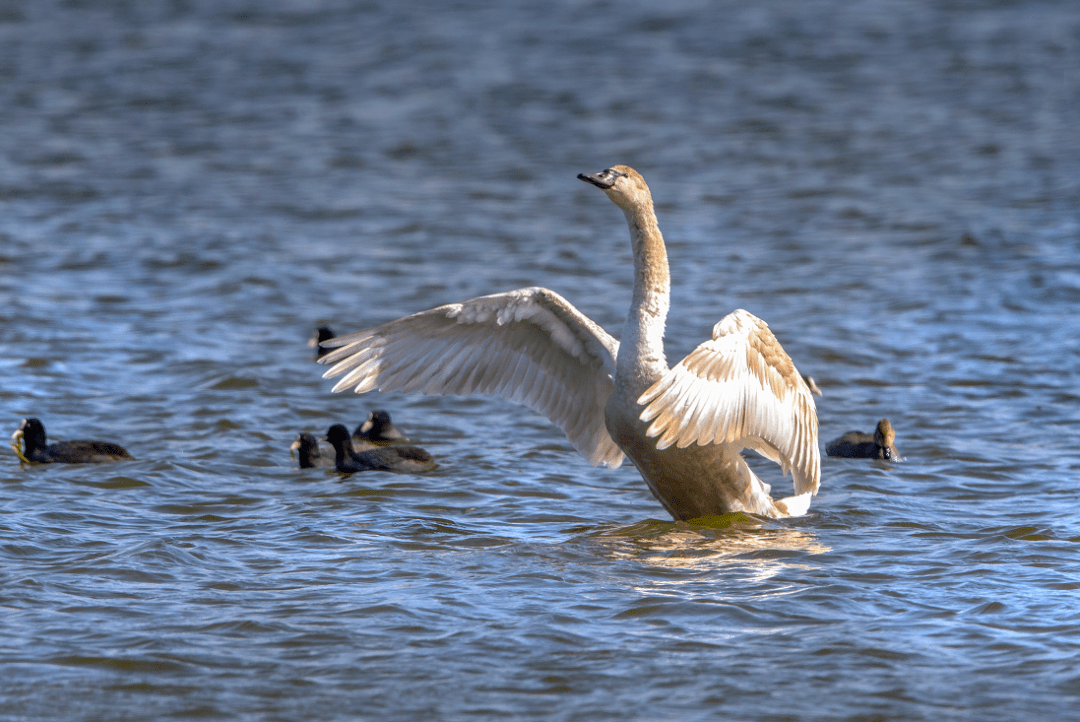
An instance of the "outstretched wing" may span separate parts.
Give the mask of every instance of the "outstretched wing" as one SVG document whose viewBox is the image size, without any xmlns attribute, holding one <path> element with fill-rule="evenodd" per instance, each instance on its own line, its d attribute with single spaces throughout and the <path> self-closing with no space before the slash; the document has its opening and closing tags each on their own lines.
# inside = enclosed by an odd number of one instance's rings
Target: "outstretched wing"
<svg viewBox="0 0 1080 722">
<path fill-rule="evenodd" d="M 726 316 L 713 328 L 713 338 L 699 346 L 644 393 L 637 402 L 646 406 L 639 418 L 652 422 L 646 434 L 659 438 L 658 449 L 674 444 L 681 448 L 694 443 L 740 443 L 781 464 L 785 473 L 792 470 L 795 494 L 816 493 L 820 479 L 820 453 L 818 447 L 818 426 L 813 396 L 792 362 L 764 321 L 741 308 Z"/>
<path fill-rule="evenodd" d="M 336 392 L 353 386 L 358 393 L 374 390 L 450 395 L 490 394 L 520 402 L 544 415 L 564 431 L 572 444 L 593 464 L 621 465 L 623 455 L 606 430 L 603 410 L 612 391 L 618 342 L 554 291 L 535 287 L 477 298 L 428 310 L 374 328 L 322 342 L 322 347 L 341 347 L 320 359 L 320 363 L 333 364 L 323 377 L 345 376 L 332 388 Z"/>
</svg>

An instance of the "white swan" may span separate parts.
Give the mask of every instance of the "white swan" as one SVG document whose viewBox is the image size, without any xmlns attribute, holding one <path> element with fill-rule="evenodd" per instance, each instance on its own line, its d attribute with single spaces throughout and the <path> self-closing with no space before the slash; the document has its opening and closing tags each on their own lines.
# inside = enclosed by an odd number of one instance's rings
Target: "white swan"
<svg viewBox="0 0 1080 722">
<path fill-rule="evenodd" d="M 700 345 L 678 365 L 669 369 L 663 351 L 663 334 L 669 305 L 670 281 L 666 251 L 645 180 L 627 165 L 577 177 L 601 188 L 625 213 L 632 241 L 635 271 L 633 298 L 620 344 L 558 294 L 537 286 L 446 305 L 323 343 L 334 350 L 319 361 L 332 365 L 323 377 L 343 376 L 332 391 L 354 387 L 357 393 L 378 389 L 454 395 L 491 394 L 521 402 L 548 417 L 591 463 L 618 467 L 625 455 L 631 459 L 660 503 L 677 520 L 737 511 L 776 517 L 803 515 L 819 485 L 820 465 L 815 404 L 806 383 L 764 322 L 744 310 L 733 311 L 713 328 L 713 338 Z M 792 473 L 796 496 L 776 501 L 740 455 L 743 449 L 753 449 Z"/>
</svg>

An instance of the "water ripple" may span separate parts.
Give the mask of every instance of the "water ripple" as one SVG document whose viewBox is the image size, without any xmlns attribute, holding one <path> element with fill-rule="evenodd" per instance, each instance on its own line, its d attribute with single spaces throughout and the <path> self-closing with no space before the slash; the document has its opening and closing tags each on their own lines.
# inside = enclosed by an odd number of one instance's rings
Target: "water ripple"
<svg viewBox="0 0 1080 722">
<path fill-rule="evenodd" d="M 805 6 L 690 3 L 544 4 L 386 6 L 348 0 L 310 5 L 194 2 L 0 4 L 0 399 L 10 431 L 24 415 L 44 418 L 53 439 L 104 438 L 123 443 L 139 461 L 105 467 L 22 468 L 6 446 L 0 453 L 0 606 L 4 611 L 0 716 L 21 719 L 677 718 L 1014 720 L 1070 717 L 1077 695 L 1075 424 L 1078 343 L 1070 333 L 1080 292 L 1077 15 L 1069 3 L 812 3 Z M 724 313 L 741 306 L 761 315 L 825 394 L 818 402 L 822 441 L 888 417 L 897 430 L 902 463 L 824 458 L 822 488 L 807 517 L 780 521 L 731 516 L 672 523 L 631 468 L 591 469 L 545 420 L 499 399 L 331 394 L 305 343 L 319 323 L 345 332 L 467 297 L 539 283 L 561 292 L 608 330 L 619 331 L 629 297 L 631 253 L 617 211 L 576 185 L 574 174 L 619 162 L 640 167 L 653 187 L 672 265 L 674 312 L 666 329 L 671 359 L 688 352 Z M 297 432 L 357 423 L 381 406 L 440 461 L 437 471 L 418 476 L 297 469 L 287 450 Z M 791 483 L 760 465 L 777 491 Z"/>
</svg>

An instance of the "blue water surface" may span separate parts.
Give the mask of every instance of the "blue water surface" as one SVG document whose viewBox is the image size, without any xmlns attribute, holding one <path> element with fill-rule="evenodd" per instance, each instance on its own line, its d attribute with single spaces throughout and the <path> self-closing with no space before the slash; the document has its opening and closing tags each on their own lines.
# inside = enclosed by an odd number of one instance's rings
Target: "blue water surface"
<svg viewBox="0 0 1080 722">
<path fill-rule="evenodd" d="M 11 450 L 0 462 L 0 718 L 15 720 L 557 719 L 962 720 L 1072 719 L 1080 706 L 1080 524 L 1077 520 L 1080 244 L 1080 6 L 1067 0 L 1023 1 L 505 2 L 0 1 L 0 419 L 11 434 L 25 415 L 42 418 L 52 439 L 103 438 L 124 444 L 138 460 L 109 466 L 21 467 Z M 823 459 L 821 490 L 805 518 L 671 521 L 630 464 L 614 471 L 589 467 L 553 425 L 526 409 L 495 398 L 332 393 L 306 342 L 320 323 L 346 333 L 455 300 L 537 284 L 556 290 L 617 337 L 630 300 L 631 254 L 622 213 L 575 174 L 629 163 L 650 182 L 671 260 L 673 299 L 666 339 L 671 360 L 688 353 L 726 313 L 741 306 L 765 319 L 803 372 L 818 380 L 821 441 L 890 418 L 903 462 Z M 441 464 L 424 476 L 299 470 L 287 449 L 298 432 L 358 423 L 381 407 Z M 779 493 L 791 482 L 757 464 Z"/>
</svg>

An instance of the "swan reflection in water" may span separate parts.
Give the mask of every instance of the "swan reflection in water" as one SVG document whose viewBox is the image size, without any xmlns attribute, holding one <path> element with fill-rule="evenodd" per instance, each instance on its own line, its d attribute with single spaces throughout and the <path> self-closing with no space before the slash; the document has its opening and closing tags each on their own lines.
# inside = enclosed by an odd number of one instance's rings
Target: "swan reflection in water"
<svg viewBox="0 0 1080 722">
<path fill-rule="evenodd" d="M 610 548 L 610 557 L 620 560 L 633 560 L 651 566 L 672 569 L 704 571 L 736 566 L 755 571 L 751 576 L 755 581 L 767 579 L 787 568 L 811 568 L 802 555 L 815 555 L 831 552 L 831 547 L 821 543 L 815 534 L 739 513 L 706 517 L 692 522 L 663 522 L 652 520 L 601 532 L 594 537 L 599 543 Z M 650 579 L 650 586 L 662 586 L 699 582 L 697 578 Z M 780 552 L 775 556 L 765 556 L 770 552 Z"/>
</svg>

